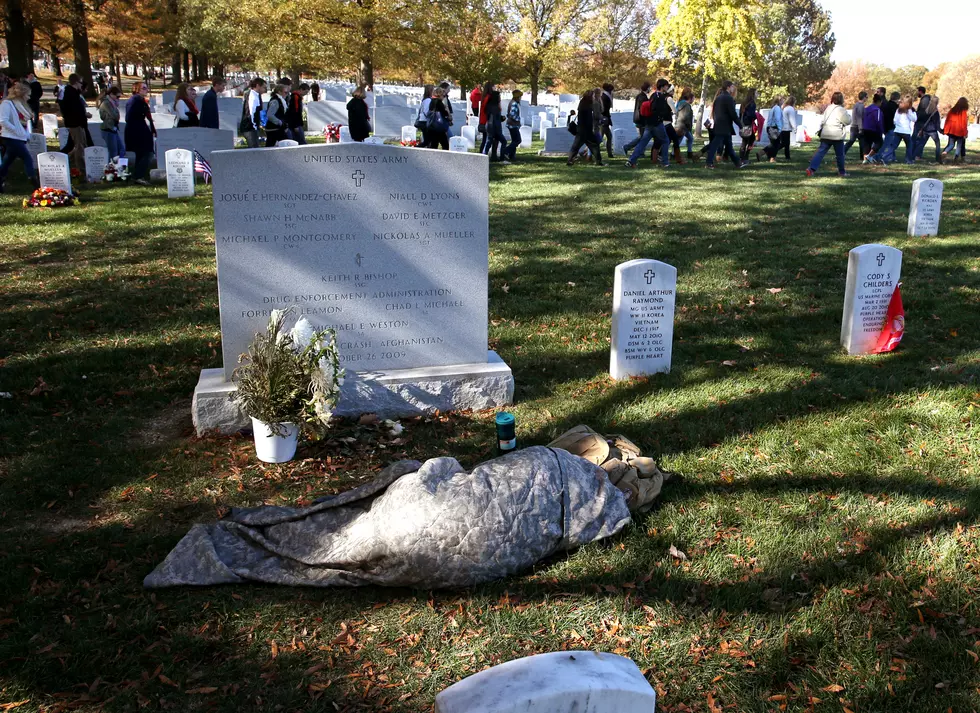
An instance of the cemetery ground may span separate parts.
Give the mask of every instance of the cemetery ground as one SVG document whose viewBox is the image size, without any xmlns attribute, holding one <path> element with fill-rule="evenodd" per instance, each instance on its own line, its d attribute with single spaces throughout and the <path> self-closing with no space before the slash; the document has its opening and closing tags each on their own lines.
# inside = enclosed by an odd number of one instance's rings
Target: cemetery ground
<svg viewBox="0 0 980 713">
<path fill-rule="evenodd" d="M 318 590 L 260 586 L 144 591 L 140 583 L 194 522 L 217 519 L 230 505 L 299 504 L 362 482 L 394 459 L 453 455 L 468 467 L 495 454 L 491 412 L 404 420 L 400 436 L 374 423 L 342 423 L 288 465 L 261 466 L 247 437 L 193 437 L 189 400 L 201 368 L 221 365 L 210 189 L 191 199 L 167 200 L 165 187 L 83 186 L 81 207 L 22 211 L 19 195 L 0 197 L 1 362 L 0 469 L 0 710 L 425 711 L 439 690 L 470 674 L 512 658 L 564 648 L 612 651 L 633 658 L 658 690 L 660 711 L 964 711 L 980 709 L 980 364 L 980 173 L 969 167 L 851 168 L 851 179 L 803 177 L 805 150 L 792 163 L 744 170 L 590 168 L 537 157 L 491 171 L 490 344 L 514 369 L 520 444 L 541 444 L 578 423 L 625 434 L 685 481 L 666 487 L 661 503 L 615 538 L 543 564 L 531 573 L 472 590 L 427 592 L 375 588 Z M 616 383 L 607 376 L 613 267 L 637 257 L 661 259 L 679 269 L 672 373 Z M 897 353 L 847 358 L 838 347 L 848 249 L 880 241 L 904 250 L 903 293 L 909 330 Z M 946 182 L 939 238 L 905 237 L 911 181 L 924 175 Z"/>
</svg>

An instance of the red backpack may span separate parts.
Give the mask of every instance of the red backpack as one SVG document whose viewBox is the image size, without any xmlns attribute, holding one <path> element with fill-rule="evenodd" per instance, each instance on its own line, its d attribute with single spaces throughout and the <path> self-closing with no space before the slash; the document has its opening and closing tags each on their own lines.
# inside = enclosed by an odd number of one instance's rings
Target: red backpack
<svg viewBox="0 0 980 713">
<path fill-rule="evenodd" d="M 653 109 L 652 100 L 647 100 L 641 104 L 640 109 L 640 116 L 646 118 L 653 117 Z"/>
</svg>

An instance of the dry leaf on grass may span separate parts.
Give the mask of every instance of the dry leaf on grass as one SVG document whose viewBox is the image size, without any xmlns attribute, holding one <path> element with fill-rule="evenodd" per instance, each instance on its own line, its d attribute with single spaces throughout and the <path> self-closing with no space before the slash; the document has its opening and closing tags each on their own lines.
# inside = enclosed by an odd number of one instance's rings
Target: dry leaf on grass
<svg viewBox="0 0 980 713">
<path fill-rule="evenodd" d="M 688 557 L 685 553 L 677 548 L 673 545 L 671 545 L 668 551 L 669 555 L 674 558 L 683 561 L 687 561 Z"/>
</svg>

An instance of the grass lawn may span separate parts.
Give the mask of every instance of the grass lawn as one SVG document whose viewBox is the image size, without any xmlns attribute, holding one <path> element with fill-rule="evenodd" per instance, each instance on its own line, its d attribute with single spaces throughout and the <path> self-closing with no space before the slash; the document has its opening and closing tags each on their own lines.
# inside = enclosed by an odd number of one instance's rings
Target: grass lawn
<svg viewBox="0 0 980 713">
<path fill-rule="evenodd" d="M 250 586 L 144 592 L 140 583 L 194 522 L 216 518 L 231 504 L 298 503 L 357 484 L 396 458 L 453 455 L 468 467 L 493 454 L 492 413 L 473 413 L 409 421 L 400 440 L 352 422 L 339 425 L 327 441 L 304 447 L 294 464 L 260 466 L 245 437 L 193 437 L 189 400 L 201 368 L 220 366 L 220 346 L 210 189 L 193 199 L 168 201 L 165 187 L 84 187 L 80 208 L 22 211 L 23 176 L 9 184 L 22 195 L 0 197 L 0 393 L 0 474 L 0 710 L 37 711 L 425 711 L 438 691 L 469 674 L 515 657 L 570 647 L 612 651 L 633 658 L 658 690 L 662 711 L 967 711 L 980 709 L 980 364 L 980 177 L 975 148 L 969 167 L 853 168 L 851 179 L 837 179 L 829 162 L 817 180 L 803 177 L 805 150 L 791 164 L 661 170 L 575 167 L 527 153 L 520 164 L 491 169 L 490 343 L 514 369 L 520 443 L 540 444 L 579 422 L 627 435 L 685 481 L 666 490 L 661 505 L 621 534 L 509 580 L 467 591 L 319 590 Z M 607 374 L 613 269 L 617 263 L 638 257 L 659 258 L 679 268 L 673 373 L 614 384 Z M 908 332 L 898 352 L 884 356 L 846 358 L 838 343 L 848 249 L 871 241 L 902 248 Z M 911 181 L 923 175 L 946 181 L 940 237 L 905 237 Z M 687 554 L 687 562 L 669 557 L 671 544 Z"/>
</svg>

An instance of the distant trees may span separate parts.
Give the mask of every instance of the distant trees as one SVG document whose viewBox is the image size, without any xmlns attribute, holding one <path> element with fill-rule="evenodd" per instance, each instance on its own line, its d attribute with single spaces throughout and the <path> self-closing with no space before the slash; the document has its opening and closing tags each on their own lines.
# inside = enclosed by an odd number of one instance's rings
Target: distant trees
<svg viewBox="0 0 980 713">
<path fill-rule="evenodd" d="M 951 64 L 943 74 L 938 83 L 937 93 L 941 100 L 940 108 L 947 108 L 953 105 L 961 97 L 965 97 L 969 102 L 971 115 L 980 123 L 980 55 L 974 55 L 958 62 Z"/>
</svg>

